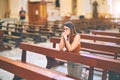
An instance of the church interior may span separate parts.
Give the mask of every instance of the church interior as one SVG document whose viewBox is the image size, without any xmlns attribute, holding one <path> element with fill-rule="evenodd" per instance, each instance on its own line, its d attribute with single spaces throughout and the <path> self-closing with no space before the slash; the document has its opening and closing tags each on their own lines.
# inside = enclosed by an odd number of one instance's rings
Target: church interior
<svg viewBox="0 0 120 80">
<path fill-rule="evenodd" d="M 120 80 L 120 9 L 119 11 L 120 5 L 120 0 L 0 0 L 0 57 L 0 80 Z M 80 35 L 80 51 L 76 54 L 72 52 L 63 51 L 59 50 L 59 45 L 61 38 L 62 34 L 65 30 L 64 29 L 64 24 L 68 21 L 73 23 L 75 27 L 76 32 Z M 78 63 L 83 65 L 83 70 L 80 78 L 76 78 L 75 76 L 70 76 L 68 73 L 68 62 Z M 65 45 L 65 49 L 66 47 L 68 45 Z"/>
</svg>

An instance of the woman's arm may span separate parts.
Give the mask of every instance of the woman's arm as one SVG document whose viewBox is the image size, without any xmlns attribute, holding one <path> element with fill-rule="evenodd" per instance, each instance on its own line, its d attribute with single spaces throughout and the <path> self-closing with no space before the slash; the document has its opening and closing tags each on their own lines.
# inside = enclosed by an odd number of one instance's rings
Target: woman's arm
<svg viewBox="0 0 120 80">
<path fill-rule="evenodd" d="M 72 43 L 71 45 L 68 39 L 67 41 L 66 39 L 65 43 L 68 50 L 69 51 L 73 51 L 80 43 L 80 36 L 78 35 L 76 35 L 73 42 Z"/>
<path fill-rule="evenodd" d="M 65 46 L 64 34 L 65 33 L 62 33 L 61 40 L 60 39 L 59 49 L 62 50 L 63 50 L 63 49 Z"/>
</svg>

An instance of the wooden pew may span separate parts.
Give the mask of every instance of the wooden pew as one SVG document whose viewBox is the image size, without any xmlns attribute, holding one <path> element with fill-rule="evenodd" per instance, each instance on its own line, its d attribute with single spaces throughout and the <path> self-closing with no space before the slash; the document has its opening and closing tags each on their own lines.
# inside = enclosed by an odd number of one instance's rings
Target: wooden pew
<svg viewBox="0 0 120 80">
<path fill-rule="evenodd" d="M 103 44 L 100 42 L 104 42 L 102 43 L 108 45 L 112 46 L 110 45 L 116 46 L 120 46 L 119 43 L 120 45 L 120 38 L 116 37 L 104 36 L 94 35 L 82 34 L 80 35 L 82 39 L 88 40 L 92 40 L 93 42 L 100 41 L 102 41 L 97 43 Z M 120 54 L 118 54 L 118 57 L 120 57 Z M 117 55 L 116 57 L 113 58 L 117 59 Z M 111 43 L 115 43 L 116 44 L 111 44 Z M 108 43 L 103 43 L 106 42 Z"/>
<path fill-rule="evenodd" d="M 92 29 L 93 30 L 105 30 L 115 28 L 116 24 L 114 21 L 116 20 L 114 19 L 87 19 L 86 18 L 82 19 L 70 20 L 71 21 L 75 24 L 77 32 L 80 32 L 81 34 L 81 31 L 85 33 L 90 33 Z M 55 29 L 54 28 L 59 27 L 64 25 L 62 24 L 66 21 L 64 20 L 56 20 L 54 23 L 54 25 L 57 25 L 54 27 L 53 28 L 55 32 Z"/>
<path fill-rule="evenodd" d="M 4 35 L 3 39 L 4 37 L 4 42 L 15 41 L 13 42 L 15 46 L 15 47 L 19 47 L 20 45 L 21 40 L 22 42 L 22 38 L 18 36 L 16 36 L 9 34 L 4 34 L 3 37 Z"/>
<path fill-rule="evenodd" d="M 34 43 L 45 42 L 46 40 L 46 39 L 43 35 L 47 36 L 51 35 L 52 34 L 48 31 L 45 31 L 45 32 L 41 30 L 41 27 L 43 27 L 43 25 L 24 25 L 24 29 L 23 27 L 20 31 L 23 37 L 28 38 L 34 38 L 32 39 L 36 42 Z M 48 33 L 49 35 L 47 35 Z"/>
<path fill-rule="evenodd" d="M 119 43 L 120 45 L 120 38 L 116 37 L 111 37 L 107 36 L 106 38 L 106 36 L 92 35 L 84 34 L 82 34 L 80 35 L 82 39 L 91 40 L 94 42 L 98 41 L 108 42 L 104 44 L 109 45 L 111 46 L 112 44 L 109 43 L 116 43 L 114 44 L 112 45 L 114 46 L 120 46 Z M 120 57 L 120 54 L 117 55 Z M 114 57 L 116 60 L 117 58 L 116 56 L 116 58 Z M 101 44 L 102 43 L 100 43 L 100 44 Z M 107 43 L 108 43 L 109 44 L 107 44 Z M 99 43 L 99 42 L 98 42 L 98 43 Z"/>
<path fill-rule="evenodd" d="M 4 21 L 0 21 L 0 29 L 2 29 L 2 25 L 3 26 L 2 24 L 4 23 Z"/>
<path fill-rule="evenodd" d="M 120 46 L 108 45 L 101 44 L 97 43 L 83 42 L 81 42 L 81 50 L 86 51 L 93 53 L 97 54 L 95 53 L 108 56 L 112 56 L 115 60 L 116 59 L 119 57 L 120 53 Z"/>
<path fill-rule="evenodd" d="M 47 36 L 47 38 L 54 36 L 55 34 L 52 30 L 51 32 L 51 28 L 47 28 L 46 26 L 46 28 L 40 27 L 39 31 L 39 35 L 40 34 L 44 36 Z"/>
<path fill-rule="evenodd" d="M 116 58 L 120 57 L 120 46 L 116 45 L 119 43 L 120 43 L 120 39 L 119 38 L 115 38 L 111 37 L 113 38 L 101 36 L 88 35 L 86 34 L 82 34 L 80 35 L 82 40 L 83 39 L 93 40 L 92 43 L 86 42 L 81 41 L 81 50 L 86 51 L 93 53 L 98 53 L 104 55 L 110 55 L 114 57 L 114 59 L 118 59 Z M 115 45 L 102 45 L 97 43 L 96 45 L 95 41 L 102 41 L 115 43 L 117 44 Z M 54 49 L 55 48 L 57 43 L 59 43 L 60 39 L 58 38 L 50 38 L 50 42 L 54 43 L 53 44 Z M 101 70 L 97 68 L 94 70 L 98 70 L 101 71 Z M 51 63 L 50 60 L 48 65 L 52 64 Z M 117 55 L 115 54 L 118 53 Z"/>
<path fill-rule="evenodd" d="M 6 50 L 10 50 L 12 48 L 8 45 L 5 45 L 3 41 L 3 32 L 4 31 L 0 30 L 0 51 Z"/>
<path fill-rule="evenodd" d="M 6 43 L 13 44 L 14 44 L 15 47 L 19 47 L 20 43 L 22 40 L 22 38 L 18 36 L 8 35 L 10 34 L 6 34 L 2 35 L 4 36 L 4 42 Z M 13 43 L 11 43 L 11 42 L 12 42 Z"/>
<path fill-rule="evenodd" d="M 120 65 L 120 61 L 118 60 L 111 59 L 102 57 L 95 56 L 88 54 L 90 55 L 83 54 L 79 55 L 78 53 L 76 54 L 77 53 L 65 52 L 61 51 L 51 48 L 44 47 L 39 45 L 25 43 L 21 43 L 20 47 L 23 51 L 22 52 L 22 62 L 26 63 L 27 61 L 26 62 L 27 55 L 27 51 L 35 52 L 36 53 L 41 54 L 54 58 L 62 59 L 62 60 L 74 62 L 83 64 L 89 66 L 90 66 L 89 76 L 88 80 L 93 80 L 93 72 L 94 68 L 98 68 L 103 69 L 102 80 L 106 80 L 106 73 L 107 71 L 111 71 L 115 72 L 120 73 L 120 67 L 119 69 Z"/>
<path fill-rule="evenodd" d="M 95 53 L 105 55 L 113 56 L 115 60 L 116 58 L 117 60 L 117 58 L 120 53 L 120 46 L 116 45 L 108 45 L 96 43 L 91 42 L 87 42 L 81 41 L 81 50 L 86 51 L 93 53 Z M 59 45 L 60 39 L 61 38 L 52 37 L 51 39 L 50 37 L 50 42 L 54 43 L 53 44 L 53 47 L 56 47 L 57 42 Z"/>
<path fill-rule="evenodd" d="M 43 42 L 47 40 L 43 37 L 41 37 L 41 34 L 39 32 L 39 27 L 43 26 L 41 25 L 24 25 L 18 24 L 10 23 L 6 25 L 9 25 L 4 28 L 6 28 L 5 33 L 6 34 L 5 37 L 6 38 L 8 39 L 10 37 L 11 41 L 12 40 L 18 41 L 16 40 L 21 41 L 19 40 L 23 41 L 29 38 L 32 38 L 34 42 L 34 43 L 38 43 L 43 41 Z M 11 33 L 10 36 L 9 34 L 10 32 Z M 17 39 L 20 38 L 20 40 Z M 36 30 L 37 27 L 37 32 Z M 7 35 L 8 35 L 9 35 L 8 37 Z"/>
<path fill-rule="evenodd" d="M 120 38 L 120 33 L 113 32 L 103 31 L 98 30 L 94 30 L 93 29 L 92 34 L 97 35 L 109 36 L 116 37 Z"/>
<path fill-rule="evenodd" d="M 63 21 L 60 21 L 60 23 L 57 24 L 55 20 L 55 24 L 53 25 L 52 30 L 54 32 L 54 36 L 60 36 L 61 33 L 63 31 Z M 62 23 L 61 22 L 62 22 Z"/>
<path fill-rule="evenodd" d="M 20 36 L 22 39 L 23 40 L 27 38 L 32 38 L 35 43 L 36 43 L 40 42 L 41 38 L 41 35 L 40 37 L 39 33 L 34 32 L 35 27 L 39 27 L 41 25 L 29 25 L 25 24 L 27 25 L 18 25 L 17 30 L 18 33 L 20 33 Z"/>
<path fill-rule="evenodd" d="M 19 47 L 20 43 L 22 40 L 21 34 L 18 32 L 18 29 L 17 24 L 12 23 L 8 23 L 7 26 L 4 26 L 5 29 L 3 29 L 4 33 L 3 37 L 4 35 L 4 42 L 12 42 L 10 41 L 14 42 L 11 44 L 15 44 L 15 47 Z"/>
<path fill-rule="evenodd" d="M 97 41 L 110 42 L 111 43 L 120 44 L 120 38 L 114 37 L 109 37 L 96 35 L 83 34 L 80 35 L 80 36 L 82 39 L 93 40 L 94 42 Z"/>
<path fill-rule="evenodd" d="M 50 28 L 46 27 L 44 26 L 46 25 L 30 25 L 26 26 L 29 27 L 29 30 L 27 31 L 31 32 L 38 33 L 42 36 L 47 36 L 47 38 L 52 37 L 50 36 L 54 36 L 54 32 L 52 32 Z"/>
<path fill-rule="evenodd" d="M 85 51 L 88 51 L 93 53 L 99 53 L 104 55 L 111 55 L 111 56 L 114 56 L 115 59 L 117 59 L 117 55 L 116 55 L 117 52 L 119 54 L 120 53 L 120 47 L 118 46 L 116 47 L 116 46 L 106 46 L 106 45 L 99 45 L 100 44 L 88 43 L 88 42 L 81 42 L 81 46 L 82 47 L 81 50 L 85 50 Z M 52 42 L 53 43 L 53 47 L 55 48 L 57 43 L 59 43 L 60 40 L 59 38 L 50 38 L 50 42 Z M 97 70 L 100 70 L 101 71 L 100 69 L 97 68 Z M 104 75 L 106 75 L 106 71 Z M 87 49 L 87 48 L 90 48 L 90 49 Z M 112 54 L 111 53 L 112 52 Z M 83 47 L 84 47 L 84 48 Z M 102 49 L 103 49 L 103 50 Z M 107 50 L 108 50 L 108 51 Z M 113 51 L 112 50 L 113 50 Z M 107 52 L 106 51 L 107 51 Z"/>
<path fill-rule="evenodd" d="M 38 33 L 25 32 L 22 33 L 23 37 L 25 37 L 25 39 L 30 38 L 32 38 L 34 42 L 34 43 L 38 43 L 42 41 L 41 35 Z M 43 42 L 47 40 L 45 39 L 44 39 Z"/>
<path fill-rule="evenodd" d="M 114 56 L 114 59 L 118 59 L 116 58 L 119 57 L 120 57 L 120 55 L 118 54 L 118 56 L 116 55 L 117 54 L 115 53 L 120 53 L 120 47 L 118 48 L 117 49 L 115 45 L 115 48 L 113 45 L 113 47 L 108 45 L 108 46 L 103 45 L 99 44 L 94 44 L 94 41 L 93 42 L 93 43 L 85 42 L 81 42 L 81 50 L 90 52 L 94 53 L 98 53 L 104 55 L 109 55 Z M 98 37 L 90 35 L 84 35 L 84 33 L 81 37 L 82 39 L 85 38 L 83 39 L 95 40 L 102 41 L 110 42 L 119 43 L 120 42 L 119 39 L 117 39 L 113 38 L 113 40 L 108 37 L 104 37 L 96 36 Z M 53 44 L 54 49 L 55 48 L 57 43 L 59 43 L 60 39 L 56 38 L 58 39 L 52 38 L 51 37 L 50 42 L 54 43 Z M 97 68 L 94 70 L 100 71 L 101 71 L 101 70 Z M 51 63 L 50 60 L 48 65 L 52 64 Z"/>
<path fill-rule="evenodd" d="M 8 32 L 10 28 L 15 30 L 16 33 L 18 24 L 14 23 L 7 23 L 7 27 L 6 28 Z M 12 27 L 11 28 L 11 26 L 12 26 Z"/>
<path fill-rule="evenodd" d="M 15 60 L 10 59 L 5 57 L 0 56 L 0 68 L 15 74 L 20 76 L 28 80 L 75 80 L 75 79 L 68 77 L 64 74 L 62 73 L 57 72 L 47 69 L 43 68 L 39 66 L 40 67 L 36 66 L 35 66 L 28 64 Z"/>
</svg>

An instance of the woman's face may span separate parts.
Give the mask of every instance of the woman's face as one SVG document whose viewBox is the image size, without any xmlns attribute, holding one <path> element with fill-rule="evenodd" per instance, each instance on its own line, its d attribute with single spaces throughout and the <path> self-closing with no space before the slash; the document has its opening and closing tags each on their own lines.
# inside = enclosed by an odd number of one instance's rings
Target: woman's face
<svg viewBox="0 0 120 80">
<path fill-rule="evenodd" d="M 66 26 L 64 26 L 64 31 L 66 35 L 69 35 L 70 33 L 70 28 Z"/>
</svg>

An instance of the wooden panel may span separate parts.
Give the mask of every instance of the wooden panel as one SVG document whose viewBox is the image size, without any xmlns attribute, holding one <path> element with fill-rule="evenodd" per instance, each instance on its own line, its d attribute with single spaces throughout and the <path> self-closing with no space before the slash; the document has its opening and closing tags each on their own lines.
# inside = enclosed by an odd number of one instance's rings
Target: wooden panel
<svg viewBox="0 0 120 80">
<path fill-rule="evenodd" d="M 47 18 L 46 4 L 45 2 L 28 2 L 28 12 L 29 24 L 44 24 L 46 22 Z"/>
</svg>

